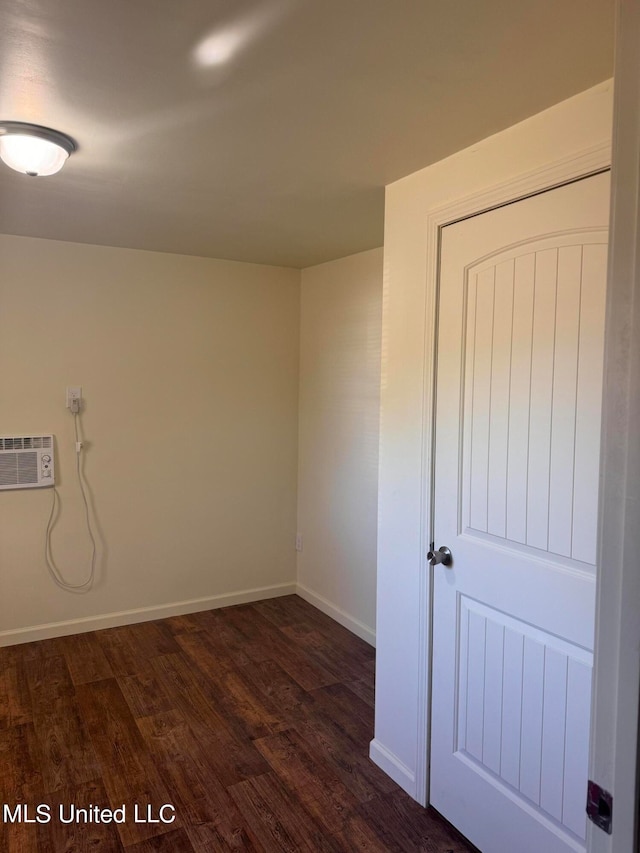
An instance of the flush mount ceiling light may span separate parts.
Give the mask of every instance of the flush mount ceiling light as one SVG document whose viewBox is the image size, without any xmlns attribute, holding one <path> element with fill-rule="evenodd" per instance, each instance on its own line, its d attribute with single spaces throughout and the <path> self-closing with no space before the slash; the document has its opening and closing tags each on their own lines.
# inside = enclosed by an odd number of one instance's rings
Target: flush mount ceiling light
<svg viewBox="0 0 640 853">
<path fill-rule="evenodd" d="M 70 154 L 77 149 L 77 145 L 70 137 L 56 130 L 27 123 L 11 121 L 0 121 L 0 159 L 12 169 L 30 176 L 45 176 L 54 174 L 60 170 Z"/>
</svg>

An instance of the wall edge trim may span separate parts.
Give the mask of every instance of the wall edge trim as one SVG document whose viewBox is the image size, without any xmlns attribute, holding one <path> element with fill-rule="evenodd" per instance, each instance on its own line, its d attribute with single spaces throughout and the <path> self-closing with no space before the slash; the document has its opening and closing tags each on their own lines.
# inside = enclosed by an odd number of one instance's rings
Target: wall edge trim
<svg viewBox="0 0 640 853">
<path fill-rule="evenodd" d="M 289 595 L 296 594 L 296 584 L 291 582 L 175 602 L 75 619 L 32 626 L 0 632 L 0 647 L 47 639 L 132 624 L 240 604 Z"/>
<path fill-rule="evenodd" d="M 376 634 L 374 630 L 321 595 L 303 585 L 298 583 L 295 590 L 296 594 L 298 595 L 310 604 L 314 606 L 356 635 L 371 645 L 375 647 L 376 641 Z"/>
<path fill-rule="evenodd" d="M 370 759 L 394 781 L 413 798 L 416 799 L 416 775 L 401 760 L 378 740 L 374 738 L 370 743 L 369 754 Z"/>
</svg>

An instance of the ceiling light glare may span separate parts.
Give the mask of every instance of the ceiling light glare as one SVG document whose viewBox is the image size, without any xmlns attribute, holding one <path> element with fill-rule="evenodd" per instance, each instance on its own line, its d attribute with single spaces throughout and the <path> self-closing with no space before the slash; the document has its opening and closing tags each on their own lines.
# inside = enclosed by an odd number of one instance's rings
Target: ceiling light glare
<svg viewBox="0 0 640 853">
<path fill-rule="evenodd" d="M 232 60 L 254 40 L 265 36 L 285 14 L 292 10 L 295 5 L 295 0 L 271 0 L 249 14 L 230 22 L 226 25 L 217 27 L 202 38 L 193 50 L 192 56 L 196 65 L 206 69 L 224 65 Z"/>
<path fill-rule="evenodd" d="M 200 66 L 207 67 L 215 66 L 224 64 L 232 58 L 244 41 L 244 34 L 238 29 L 235 30 L 231 29 L 224 32 L 214 33 L 210 35 L 197 45 L 194 54 L 196 61 Z"/>
<path fill-rule="evenodd" d="M 76 143 L 66 135 L 51 129 L 19 122 L 0 122 L 0 158 L 9 167 L 21 173 L 31 176 L 47 176 L 55 174 L 61 169 L 71 153 L 76 150 Z"/>
</svg>

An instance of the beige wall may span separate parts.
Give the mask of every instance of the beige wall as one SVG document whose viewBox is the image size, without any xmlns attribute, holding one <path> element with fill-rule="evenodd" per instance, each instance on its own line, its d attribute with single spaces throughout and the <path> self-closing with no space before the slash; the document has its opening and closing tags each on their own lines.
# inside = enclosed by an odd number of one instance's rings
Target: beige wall
<svg viewBox="0 0 640 853">
<path fill-rule="evenodd" d="M 98 580 L 92 592 L 81 597 L 58 589 L 49 578 L 43 558 L 45 529 L 51 502 L 51 490 L 0 491 L 0 643 L 32 637 L 15 632 L 35 626 L 202 599 L 202 607 L 213 606 L 220 596 L 267 588 L 267 593 L 292 590 L 295 579 L 295 550 L 299 301 L 300 272 L 294 270 L 156 253 L 2 236 L 0 253 L 0 435 L 54 432 L 57 443 L 57 471 L 63 511 L 52 540 L 57 561 L 71 580 L 79 581 L 88 569 L 89 550 L 74 471 L 73 419 L 63 405 L 66 385 L 81 384 L 86 404 L 81 421 L 87 444 L 85 468 L 101 538 Z M 161 610 L 129 615 L 130 621 L 165 613 Z M 73 624 L 62 629 L 71 632 L 83 626 Z"/>
<path fill-rule="evenodd" d="M 298 593 L 371 643 L 375 638 L 376 561 L 381 318 L 382 310 L 382 248 L 306 269 L 302 273 L 298 497 L 298 529 L 303 538 L 303 549 L 298 555 Z"/>
</svg>

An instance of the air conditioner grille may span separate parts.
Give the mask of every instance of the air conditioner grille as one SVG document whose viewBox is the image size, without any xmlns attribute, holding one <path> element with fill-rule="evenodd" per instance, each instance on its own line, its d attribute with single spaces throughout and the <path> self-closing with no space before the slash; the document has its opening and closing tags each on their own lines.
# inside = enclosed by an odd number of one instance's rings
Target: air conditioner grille
<svg viewBox="0 0 640 853">
<path fill-rule="evenodd" d="M 6 453 L 0 454 L 0 486 L 8 486 L 38 484 L 38 456 L 36 451 L 19 453 Z"/>
<path fill-rule="evenodd" d="M 0 450 L 17 450 L 40 449 L 52 448 L 52 436 L 29 436 L 27 437 L 0 437 Z"/>
<path fill-rule="evenodd" d="M 16 454 L 18 467 L 18 484 L 22 485 L 31 484 L 36 484 L 38 481 L 38 454 L 34 451 L 21 452 L 23 453 Z"/>
<path fill-rule="evenodd" d="M 17 483 L 18 479 L 17 462 L 17 454 L 13 453 L 8 453 L 0 455 L 0 486 L 9 486 Z"/>
</svg>

